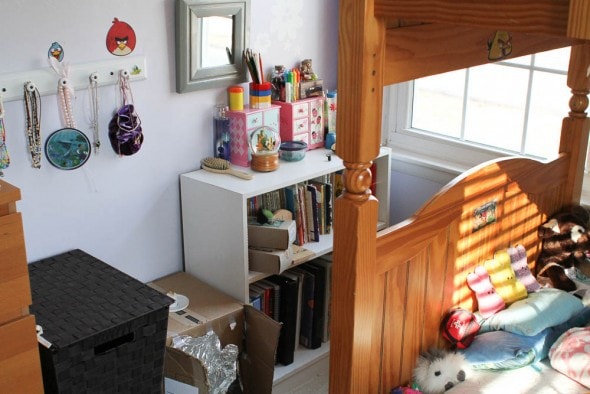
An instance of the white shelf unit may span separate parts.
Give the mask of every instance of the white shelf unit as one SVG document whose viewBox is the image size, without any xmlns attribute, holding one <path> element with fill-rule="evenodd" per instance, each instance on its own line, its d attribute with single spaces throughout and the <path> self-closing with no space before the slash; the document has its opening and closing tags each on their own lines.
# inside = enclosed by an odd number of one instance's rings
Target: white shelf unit
<svg viewBox="0 0 590 394">
<path fill-rule="evenodd" d="M 281 161 L 278 170 L 266 173 L 256 172 L 247 167 L 234 167 L 254 175 L 253 180 L 245 180 L 229 175 L 197 170 L 180 176 L 185 271 L 234 297 L 244 303 L 249 301 L 249 284 L 269 275 L 250 271 L 248 265 L 247 212 L 247 200 L 252 197 L 344 169 L 341 159 L 332 153 L 329 161 L 327 155 L 332 152 L 324 149 L 316 149 L 306 152 L 306 156 L 302 161 L 294 162 Z M 377 186 L 376 196 L 379 201 L 378 219 L 380 229 L 389 225 L 390 167 L 390 149 L 383 147 L 375 161 L 377 168 L 376 180 Z M 329 350 L 329 345 L 325 344 L 319 349 L 313 350 L 301 349 L 297 351 L 294 363 L 288 366 L 277 366 L 275 370 L 275 382 L 284 379 L 302 369 L 309 363 L 326 356 Z M 332 251 L 333 235 L 323 235 L 319 242 L 308 242 L 302 246 L 314 252 L 314 258 Z"/>
</svg>

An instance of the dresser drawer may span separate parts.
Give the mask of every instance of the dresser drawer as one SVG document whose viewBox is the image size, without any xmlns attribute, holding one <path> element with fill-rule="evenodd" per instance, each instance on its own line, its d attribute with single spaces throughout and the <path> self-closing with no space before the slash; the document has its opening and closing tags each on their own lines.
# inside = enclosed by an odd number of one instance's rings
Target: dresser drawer
<svg viewBox="0 0 590 394">
<path fill-rule="evenodd" d="M 309 130 L 309 118 L 304 118 L 302 119 L 295 119 L 293 122 L 293 133 L 294 135 L 302 133 L 307 133 Z"/>
<path fill-rule="evenodd" d="M 9 393 L 43 393 L 40 362 L 37 339 L 35 333 L 35 321 L 34 316 L 30 315 L 0 326 L 0 391 Z"/>
<path fill-rule="evenodd" d="M 293 105 L 293 117 L 296 118 L 308 117 L 309 115 L 309 106 L 308 102 L 304 102 L 302 103 L 298 103 Z"/>
<path fill-rule="evenodd" d="M 0 217 L 0 300 L 0 322 L 12 317 L 19 316 L 23 308 L 27 308 L 31 304 L 30 285 L 27 265 L 21 213 L 14 213 L 12 214 Z"/>
<path fill-rule="evenodd" d="M 292 103 L 288 103 L 276 101 L 272 103 L 281 106 L 280 119 L 280 132 L 282 141 L 305 141 L 308 145 L 308 149 L 314 149 L 324 146 L 324 130 L 323 107 L 324 102 L 323 97 L 312 97 Z"/>
</svg>

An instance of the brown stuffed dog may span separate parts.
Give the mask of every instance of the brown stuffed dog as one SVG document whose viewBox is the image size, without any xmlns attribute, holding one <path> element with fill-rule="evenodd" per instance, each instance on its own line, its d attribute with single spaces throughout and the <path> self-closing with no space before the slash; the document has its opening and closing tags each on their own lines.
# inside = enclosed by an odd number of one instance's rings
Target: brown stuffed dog
<svg viewBox="0 0 590 394">
<path fill-rule="evenodd" d="M 586 209 L 578 205 L 566 208 L 553 216 L 549 221 L 538 228 L 538 235 L 543 241 L 542 249 L 537 261 L 536 270 L 537 276 L 549 278 L 553 287 L 568 291 L 576 291 L 576 285 L 566 274 L 565 269 L 575 267 L 584 272 L 588 272 L 589 263 L 586 259 L 590 251 L 590 230 L 590 214 Z"/>
</svg>

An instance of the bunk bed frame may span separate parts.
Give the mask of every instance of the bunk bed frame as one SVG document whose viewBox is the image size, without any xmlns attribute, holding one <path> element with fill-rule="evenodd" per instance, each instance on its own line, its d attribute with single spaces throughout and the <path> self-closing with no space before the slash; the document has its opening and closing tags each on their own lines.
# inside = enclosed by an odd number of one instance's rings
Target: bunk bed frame
<svg viewBox="0 0 590 394">
<path fill-rule="evenodd" d="M 465 282 L 465 276 L 497 250 L 519 243 L 525 245 L 532 270 L 540 247 L 536 228 L 564 204 L 580 202 L 589 126 L 585 111 L 588 105 L 590 50 L 590 2 L 583 0 L 501 0 L 494 2 L 474 0 L 339 0 L 338 134 L 337 153 L 345 162 L 344 195 L 335 201 L 335 228 L 330 367 L 330 393 L 388 393 L 392 388 L 410 382 L 418 353 L 432 346 L 446 346 L 439 333 L 439 321 L 450 307 L 474 308 L 475 301 Z M 567 81 L 572 93 L 569 113 L 564 115 L 558 159 L 543 163 L 523 158 L 506 158 L 486 163 L 464 173 L 440 191 L 413 216 L 404 222 L 376 234 L 378 201 L 370 194 L 370 164 L 379 152 L 383 86 L 443 72 L 488 63 L 487 41 L 497 30 L 510 31 L 513 46 L 512 57 L 568 46 L 572 49 Z M 473 226 L 473 212 L 490 201 L 496 204 L 496 222 L 476 231 Z"/>
</svg>

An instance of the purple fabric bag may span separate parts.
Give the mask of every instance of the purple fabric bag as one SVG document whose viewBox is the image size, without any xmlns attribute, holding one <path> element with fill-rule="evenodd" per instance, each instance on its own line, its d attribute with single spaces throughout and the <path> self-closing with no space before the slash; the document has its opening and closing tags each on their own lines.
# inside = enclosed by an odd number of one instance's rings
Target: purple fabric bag
<svg viewBox="0 0 590 394">
<path fill-rule="evenodd" d="M 112 147 L 117 154 L 123 156 L 129 156 L 134 154 L 140 150 L 144 138 L 142 132 L 141 121 L 135 111 L 133 104 L 125 104 L 115 113 L 109 124 L 109 137 Z"/>
</svg>

